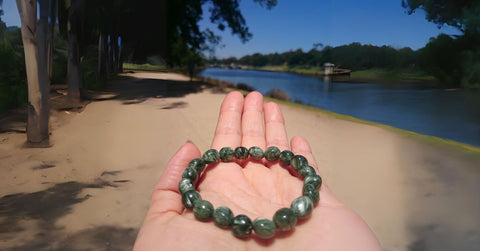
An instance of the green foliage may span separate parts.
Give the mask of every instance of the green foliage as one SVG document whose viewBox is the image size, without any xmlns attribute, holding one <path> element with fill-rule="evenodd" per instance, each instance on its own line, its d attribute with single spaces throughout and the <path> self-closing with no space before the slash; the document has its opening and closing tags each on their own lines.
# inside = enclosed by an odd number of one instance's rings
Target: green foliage
<svg viewBox="0 0 480 251">
<path fill-rule="evenodd" d="M 54 47 L 53 54 L 53 69 L 51 83 L 54 84 L 66 84 L 67 70 L 68 47 L 67 42 L 64 37 L 60 35 L 59 28 L 55 26 L 54 33 L 54 39 L 53 43 Z"/>
<path fill-rule="evenodd" d="M 152 71 L 166 71 L 167 69 L 165 65 L 160 65 L 144 64 L 125 63 L 123 63 L 123 68 L 126 70 L 133 70 Z"/>
<path fill-rule="evenodd" d="M 11 45 L 9 40 L 4 38 L 5 39 L 0 40 L 0 113 L 2 113 L 9 109 L 14 108 L 24 103 L 27 99 L 27 88 L 25 78 L 26 73 L 25 70 L 23 53 L 16 51 L 13 45 Z M 14 37 L 11 33 L 5 37 Z"/>
<path fill-rule="evenodd" d="M 371 45 L 362 45 L 359 43 L 350 43 L 352 44 L 335 47 L 326 46 L 321 50 L 313 49 L 308 52 L 304 52 L 300 49 L 290 51 L 282 53 L 276 53 L 264 55 L 257 53 L 245 56 L 237 60 L 234 58 L 229 58 L 221 62 L 225 64 L 237 63 L 235 64 L 247 65 L 255 67 L 274 66 L 282 66 L 290 68 L 300 68 L 309 71 L 317 72 L 319 68 L 323 67 L 323 63 L 330 62 L 352 70 L 359 70 L 375 68 L 408 68 L 415 67 L 418 53 L 409 48 L 395 49 L 391 47 L 385 46 L 380 47 Z"/>
<path fill-rule="evenodd" d="M 463 52 L 463 56 L 462 67 L 464 72 L 461 81 L 463 87 L 471 88 L 480 89 L 480 50 L 471 50 Z"/>
<path fill-rule="evenodd" d="M 480 0 L 466 0 L 462 1 L 454 0 L 402 0 L 402 6 L 408 10 L 411 15 L 416 9 L 423 9 L 426 13 L 426 19 L 435 23 L 441 26 L 445 24 L 455 27 L 463 32 L 463 36 L 452 37 L 442 34 L 435 38 L 432 38 L 422 51 L 420 57 L 421 67 L 427 72 L 435 76 L 447 87 L 457 87 L 461 86 L 471 88 L 480 88 L 480 75 L 479 71 L 480 63 Z"/>
<path fill-rule="evenodd" d="M 471 38 L 463 36 L 456 38 L 443 34 L 442 34 L 435 38 L 432 38 L 428 44 L 421 50 L 419 58 L 420 66 L 424 71 L 436 77 L 444 87 L 454 87 L 478 88 L 480 83 L 480 75 L 479 71 L 480 63 L 480 44 Z"/>
<path fill-rule="evenodd" d="M 426 19 L 441 26 L 445 24 L 456 27 L 466 34 L 480 34 L 480 1 L 476 0 L 461 0 L 463 1 L 455 0 L 402 0 L 402 6 L 408 10 L 410 15 L 418 9 L 423 9 L 426 13 Z"/>
</svg>

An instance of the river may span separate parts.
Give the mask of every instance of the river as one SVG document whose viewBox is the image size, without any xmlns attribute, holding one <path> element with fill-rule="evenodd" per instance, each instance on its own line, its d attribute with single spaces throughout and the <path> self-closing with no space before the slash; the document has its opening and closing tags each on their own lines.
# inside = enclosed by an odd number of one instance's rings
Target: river
<svg viewBox="0 0 480 251">
<path fill-rule="evenodd" d="M 237 70 L 214 68 L 208 68 L 198 74 L 202 76 L 236 83 L 244 83 L 253 87 L 264 95 L 274 88 L 283 90 L 288 93 L 292 100 L 334 112 L 351 116 L 366 120 L 393 126 L 399 128 L 423 134 L 430 135 L 478 146 L 480 146 L 480 91 L 458 90 L 400 88 L 385 84 L 326 82 L 322 79 L 288 73 L 246 70 Z"/>
</svg>

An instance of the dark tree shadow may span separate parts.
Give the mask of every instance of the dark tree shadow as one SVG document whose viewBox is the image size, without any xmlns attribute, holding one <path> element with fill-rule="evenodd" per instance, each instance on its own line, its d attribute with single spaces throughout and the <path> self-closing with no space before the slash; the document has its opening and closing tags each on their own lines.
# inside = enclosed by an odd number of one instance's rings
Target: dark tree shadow
<svg viewBox="0 0 480 251">
<path fill-rule="evenodd" d="M 7 195 L 0 198 L 0 239 L 6 240 L 25 230 L 23 226 L 26 221 L 33 226 L 40 230 L 30 242 L 23 243 L 19 246 L 7 247 L 12 250 L 122 250 L 131 249 L 136 235 L 137 230 L 130 228 L 119 228 L 112 226 L 105 226 L 97 227 L 91 230 L 67 235 L 61 231 L 64 230 L 54 224 L 60 218 L 70 213 L 74 205 L 82 202 L 88 199 L 90 195 L 78 197 L 84 188 L 91 188 L 118 187 L 118 184 L 126 181 L 117 181 L 109 182 L 98 178 L 94 183 L 82 183 L 74 181 L 56 184 L 52 187 L 41 191 L 30 193 L 20 193 Z M 60 241 L 60 248 L 53 248 L 52 243 Z M 87 241 L 89 245 L 76 247 L 71 245 L 79 245 Z M 108 175 L 114 175 L 117 173 L 112 173 Z"/>
<path fill-rule="evenodd" d="M 136 104 L 141 103 L 150 98 L 182 97 L 186 95 L 199 92 L 206 88 L 208 84 L 196 81 L 179 81 L 156 79 L 140 79 L 127 76 L 112 82 L 104 91 L 114 94 L 111 99 L 121 100 L 125 104 Z"/>
</svg>

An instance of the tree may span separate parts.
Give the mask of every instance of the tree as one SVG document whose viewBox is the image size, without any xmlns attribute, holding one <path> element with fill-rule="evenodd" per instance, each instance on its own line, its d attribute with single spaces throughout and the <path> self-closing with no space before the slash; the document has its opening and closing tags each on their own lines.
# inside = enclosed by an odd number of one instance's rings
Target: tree
<svg viewBox="0 0 480 251">
<path fill-rule="evenodd" d="M 444 34 L 439 35 L 437 38 L 431 40 L 424 49 L 420 60 L 423 64 L 424 70 L 436 77 L 447 86 L 459 86 L 480 88 L 480 74 L 478 74 L 480 49 L 480 0 L 402 0 L 402 6 L 407 9 L 409 14 L 413 13 L 416 9 L 422 9 L 426 11 L 426 20 L 436 23 L 440 27 L 446 24 L 457 28 L 464 34 L 461 36 L 450 37 Z M 449 58 L 444 56 L 449 54 Z M 436 55 L 438 53 L 442 55 Z"/>
<path fill-rule="evenodd" d="M 440 26 L 446 24 L 457 28 L 466 34 L 480 34 L 480 0 L 402 0 L 402 6 L 407 9 L 409 14 L 413 13 L 418 9 L 423 9 L 426 13 L 426 19 L 439 25 Z"/>
<path fill-rule="evenodd" d="M 49 145 L 49 133 L 48 129 L 49 113 L 49 91 L 50 85 L 46 68 L 46 50 L 42 52 L 46 46 L 46 29 L 42 19 L 39 23 L 39 29 L 37 29 L 37 1 L 17 0 L 17 6 L 21 20 L 21 31 L 25 54 L 25 59 L 28 87 L 28 95 L 27 142 L 32 145 L 37 146 Z M 40 15 L 44 17 L 44 4 L 40 9 Z M 46 1 L 40 1 L 42 5 Z"/>
</svg>

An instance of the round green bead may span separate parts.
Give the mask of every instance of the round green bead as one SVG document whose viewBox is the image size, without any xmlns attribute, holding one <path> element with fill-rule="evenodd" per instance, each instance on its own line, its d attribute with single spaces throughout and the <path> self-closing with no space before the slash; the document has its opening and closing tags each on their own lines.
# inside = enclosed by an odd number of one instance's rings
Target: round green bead
<svg viewBox="0 0 480 251">
<path fill-rule="evenodd" d="M 286 166 L 290 165 L 291 160 L 294 156 L 294 155 L 291 151 L 287 150 L 285 150 L 281 152 L 279 157 L 280 161 L 280 163 Z"/>
<path fill-rule="evenodd" d="M 307 176 L 304 179 L 304 183 L 305 185 L 310 184 L 315 185 L 313 186 L 317 189 L 319 189 L 322 183 L 322 180 L 320 176 L 316 174 L 311 175 Z"/>
<path fill-rule="evenodd" d="M 301 168 L 308 165 L 308 161 L 307 160 L 304 156 L 300 155 L 295 155 L 291 160 L 290 162 L 292 169 L 296 170 L 294 171 L 299 171 L 300 169 Z"/>
<path fill-rule="evenodd" d="M 208 164 L 216 163 L 219 162 L 220 158 L 220 156 L 217 150 L 215 149 L 210 149 L 205 152 L 202 157 L 204 161 Z"/>
<path fill-rule="evenodd" d="M 193 209 L 193 208 L 195 204 L 198 200 L 201 200 L 201 196 L 200 195 L 197 191 L 193 190 L 189 190 L 182 194 L 182 202 L 184 206 L 188 209 Z"/>
<path fill-rule="evenodd" d="M 303 219 L 308 217 L 311 215 L 313 208 L 313 203 L 311 199 L 307 196 L 301 196 L 293 201 L 291 204 L 291 208 L 295 214 L 298 219 Z"/>
<path fill-rule="evenodd" d="M 182 178 L 186 179 L 190 179 L 192 182 L 193 183 L 197 180 L 197 176 L 198 178 L 197 172 L 195 168 L 188 167 L 183 171 L 182 176 Z"/>
<path fill-rule="evenodd" d="M 315 206 L 319 201 L 319 192 L 317 188 L 312 184 L 305 184 L 303 188 L 303 195 L 309 197 Z"/>
<path fill-rule="evenodd" d="M 264 153 L 262 149 L 258 147 L 254 146 L 249 149 L 249 154 L 252 158 L 252 159 L 256 160 L 260 160 L 264 157 Z"/>
<path fill-rule="evenodd" d="M 269 146 L 265 151 L 265 159 L 272 162 L 278 160 L 280 155 L 280 151 L 278 147 L 273 146 Z"/>
<path fill-rule="evenodd" d="M 217 207 L 213 213 L 213 218 L 216 225 L 222 228 L 226 228 L 232 225 L 233 219 L 234 217 L 232 212 L 229 208 L 225 207 Z"/>
<path fill-rule="evenodd" d="M 186 191 L 193 190 L 195 189 L 191 180 L 189 179 L 184 178 L 180 180 L 179 185 L 179 190 L 180 194 L 182 194 L 186 192 Z"/>
<path fill-rule="evenodd" d="M 289 208 L 281 208 L 275 213 L 273 217 L 273 221 L 278 229 L 282 231 L 288 231 L 292 229 L 295 225 L 297 221 L 297 219 L 293 210 Z"/>
<path fill-rule="evenodd" d="M 303 167 L 299 169 L 298 174 L 299 172 L 300 176 L 304 178 L 310 175 L 312 175 L 316 174 L 316 172 L 314 168 L 308 165 L 307 166 L 303 166 Z"/>
<path fill-rule="evenodd" d="M 242 147 L 237 147 L 234 151 L 235 158 L 242 160 L 247 159 L 249 154 L 248 148 L 240 146 Z"/>
<path fill-rule="evenodd" d="M 248 237 L 251 233 L 253 228 L 253 225 L 250 219 L 250 218 L 245 215 L 239 215 L 233 218 L 232 231 L 235 236 L 239 238 L 244 238 Z"/>
<path fill-rule="evenodd" d="M 229 162 L 233 160 L 234 154 L 234 150 L 232 148 L 228 147 L 224 147 L 219 151 L 220 159 L 224 162 Z"/>
<path fill-rule="evenodd" d="M 207 221 L 211 219 L 213 215 L 214 210 L 213 205 L 209 202 L 205 200 L 199 200 L 195 202 L 193 209 L 194 215 L 198 220 L 203 221 Z"/>
<path fill-rule="evenodd" d="M 201 158 L 196 158 L 189 162 L 189 164 L 188 167 L 196 169 L 198 175 L 199 174 L 204 170 L 204 169 L 206 165 L 205 161 Z"/>
<path fill-rule="evenodd" d="M 257 218 L 253 223 L 253 230 L 255 231 L 256 235 L 263 239 L 268 239 L 274 236 L 275 235 L 276 227 L 273 221 L 270 220 L 265 218 Z"/>
</svg>

